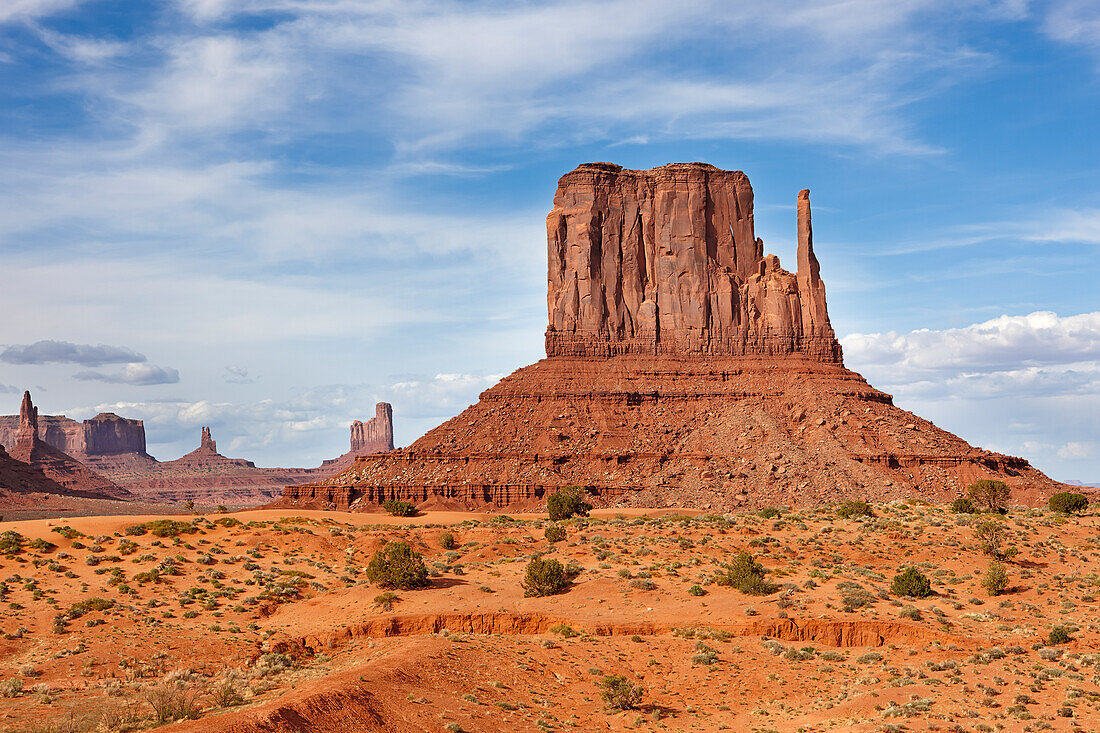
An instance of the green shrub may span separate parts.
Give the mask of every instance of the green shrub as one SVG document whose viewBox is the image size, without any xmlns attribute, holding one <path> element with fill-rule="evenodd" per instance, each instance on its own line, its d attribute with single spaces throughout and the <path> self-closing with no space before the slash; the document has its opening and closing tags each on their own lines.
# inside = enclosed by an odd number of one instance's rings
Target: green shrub
<svg viewBox="0 0 1100 733">
<path fill-rule="evenodd" d="M 758 516 L 765 519 L 770 519 L 779 518 L 781 515 L 781 511 L 775 507 L 770 506 L 763 508 L 757 512 Z"/>
<path fill-rule="evenodd" d="M 405 542 L 398 541 L 389 543 L 375 553 L 366 568 L 367 580 L 384 588 L 407 590 L 430 586 L 425 564 L 420 553 L 415 551 Z"/>
<path fill-rule="evenodd" d="M 439 543 L 442 548 L 446 550 L 453 550 L 457 545 L 454 535 L 446 532 L 440 535 Z"/>
<path fill-rule="evenodd" d="M 404 517 L 408 517 L 415 516 L 418 512 L 417 508 L 411 503 L 399 500 L 387 500 L 382 503 L 383 508 L 393 516 Z"/>
<path fill-rule="evenodd" d="M 40 552 L 48 552 L 57 549 L 57 545 L 41 538 L 35 538 L 29 542 L 29 547 Z"/>
<path fill-rule="evenodd" d="M 398 600 L 398 596 L 391 591 L 387 591 L 375 597 L 373 601 L 374 605 L 377 606 L 386 611 L 392 610 L 394 603 Z"/>
<path fill-rule="evenodd" d="M 689 594 L 693 596 L 701 596 L 706 595 L 706 590 L 697 584 L 691 586 L 688 591 Z"/>
<path fill-rule="evenodd" d="M 954 500 L 950 506 L 951 512 L 962 514 L 973 514 L 978 513 L 978 509 L 970 499 L 965 497 L 959 497 Z"/>
<path fill-rule="evenodd" d="M 1003 557 L 1002 547 L 1005 536 L 1005 529 L 1001 522 L 993 520 L 987 520 L 978 524 L 974 529 L 974 535 L 979 544 L 979 548 L 982 553 L 998 559 Z"/>
<path fill-rule="evenodd" d="M 527 565 L 523 585 L 525 597 L 540 597 L 552 595 L 564 590 L 568 583 L 564 566 L 556 559 L 546 559 L 536 556 Z"/>
<path fill-rule="evenodd" d="M 605 675 L 597 684 L 602 690 L 601 697 L 608 707 L 617 710 L 627 710 L 634 709 L 640 702 L 644 694 L 644 689 L 630 682 L 624 675 Z"/>
<path fill-rule="evenodd" d="M 839 518 L 851 518 L 865 516 L 874 516 L 870 506 L 867 502 L 859 500 L 848 500 L 841 503 L 837 508 L 836 513 Z"/>
<path fill-rule="evenodd" d="M 986 573 L 982 576 L 981 584 L 991 596 L 996 596 L 1002 593 L 1007 589 L 1008 583 L 1008 578 L 1006 567 L 1003 563 L 994 560 L 989 563 Z"/>
<path fill-rule="evenodd" d="M 725 565 L 722 573 L 715 578 L 715 582 L 720 585 L 733 587 L 748 595 L 767 595 L 778 590 L 778 586 L 765 580 L 766 569 L 747 552 L 742 551 L 737 554 L 731 562 Z"/>
<path fill-rule="evenodd" d="M 566 540 L 566 528 L 560 525 L 554 524 L 547 527 L 544 534 L 546 540 L 552 544 Z"/>
<path fill-rule="evenodd" d="M 128 526 L 123 530 L 123 534 L 129 536 L 138 536 L 146 534 L 146 527 L 142 524 Z M 68 536 L 67 534 L 62 536 Z"/>
<path fill-rule="evenodd" d="M 1048 645 L 1058 645 L 1067 643 L 1073 640 L 1066 628 L 1062 626 L 1056 626 L 1051 629 L 1048 638 Z"/>
<path fill-rule="evenodd" d="M 1082 494 L 1070 492 L 1060 492 L 1051 496 L 1049 500 L 1049 507 L 1052 511 L 1056 511 L 1065 514 L 1077 513 L 1086 510 L 1089 504 L 1088 499 Z"/>
<path fill-rule="evenodd" d="M 982 511 L 996 513 L 1004 513 L 1011 496 L 1011 492 L 1008 486 L 1003 481 L 985 479 L 977 481 L 967 488 L 967 497 Z"/>
<path fill-rule="evenodd" d="M 67 525 L 54 527 L 50 531 L 58 533 L 63 537 L 70 540 L 85 536 L 84 534 Z"/>
<path fill-rule="evenodd" d="M 932 594 L 930 580 L 914 566 L 910 566 L 893 579 L 890 592 L 894 595 L 918 598 L 925 598 Z"/>
<path fill-rule="evenodd" d="M 0 533 L 0 555 L 13 555 L 22 552 L 25 539 L 20 533 L 11 530 Z"/>
<path fill-rule="evenodd" d="M 558 490 L 547 499 L 547 507 L 550 520 L 555 521 L 563 520 L 576 516 L 588 516 L 593 506 L 583 500 L 584 492 L 580 487 L 572 486 L 567 486 Z"/>
<path fill-rule="evenodd" d="M 157 537 L 175 537 L 181 534 L 192 533 L 197 532 L 197 528 L 192 523 L 166 519 L 148 521 L 143 525 L 150 533 Z M 125 534 L 132 534 L 129 531 Z"/>
</svg>

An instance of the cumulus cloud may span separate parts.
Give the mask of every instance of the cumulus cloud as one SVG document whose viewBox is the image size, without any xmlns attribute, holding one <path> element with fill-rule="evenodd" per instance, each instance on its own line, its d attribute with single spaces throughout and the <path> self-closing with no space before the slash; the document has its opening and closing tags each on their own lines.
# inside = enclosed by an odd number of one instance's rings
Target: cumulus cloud
<svg viewBox="0 0 1100 733">
<path fill-rule="evenodd" d="M 1023 316 L 1005 316 L 961 328 L 939 330 L 923 329 L 904 334 L 895 333 L 851 334 L 842 340 L 846 356 L 853 362 L 875 370 L 888 370 L 893 376 L 891 382 L 910 381 L 931 375 L 989 373 L 1010 374 L 1023 381 L 1045 380 L 1044 373 L 1034 368 L 1043 365 L 1069 365 L 1100 360 L 1100 312 L 1061 317 L 1050 311 L 1039 311 Z M 1068 385 L 1080 382 L 1070 373 L 1061 383 Z"/>
<path fill-rule="evenodd" d="M 99 381 L 116 384 L 126 384 L 136 386 L 147 386 L 163 384 L 173 384 L 179 382 L 179 371 L 173 368 L 157 366 L 152 364 L 132 363 L 125 366 L 121 371 L 108 373 L 89 370 L 79 372 L 73 375 L 74 379 L 85 381 Z"/>
<path fill-rule="evenodd" d="M 120 346 L 110 346 L 101 344 L 96 346 L 79 344 L 63 341 L 43 340 L 27 345 L 12 345 L 5 348 L 0 354 L 0 361 L 20 365 L 38 365 L 52 363 L 72 363 L 92 367 L 108 364 L 125 363 L 138 363 L 146 361 L 145 356 L 126 347 Z"/>
<path fill-rule="evenodd" d="M 257 382 L 259 377 L 249 377 L 249 371 L 246 367 L 234 366 L 226 366 L 223 379 L 226 383 L 235 384 L 251 384 Z"/>
<path fill-rule="evenodd" d="M 503 378 L 504 374 L 488 374 L 440 373 L 428 378 L 411 378 L 393 383 L 382 391 L 384 401 L 392 402 L 404 414 L 413 418 L 427 418 L 450 417 L 457 414 L 476 401 L 480 393 Z"/>
</svg>

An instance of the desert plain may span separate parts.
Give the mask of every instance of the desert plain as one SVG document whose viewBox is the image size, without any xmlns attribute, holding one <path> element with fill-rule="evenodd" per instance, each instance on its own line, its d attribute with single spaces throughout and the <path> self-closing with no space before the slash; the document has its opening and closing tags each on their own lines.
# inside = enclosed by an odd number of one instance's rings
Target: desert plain
<svg viewBox="0 0 1100 733">
<path fill-rule="evenodd" d="M 560 730 L 903 731 L 1096 730 L 1100 723 L 1100 629 L 1096 622 L 1100 517 L 1014 507 L 1002 518 L 1005 589 L 994 596 L 982 584 L 992 560 L 975 537 L 975 528 L 990 518 L 915 501 L 873 505 L 871 516 L 839 517 L 836 507 L 715 515 L 680 510 L 604 509 L 554 524 L 544 515 L 429 512 L 408 519 L 384 514 L 267 510 L 196 516 L 113 516 L 7 522 L 8 554 L 0 558 L 0 731 L 170 730 L 175 731 L 547 731 Z M 384 544 L 400 540 L 424 555 L 431 585 L 423 589 L 386 591 L 365 579 L 367 562 Z M 524 597 L 524 569 L 534 556 L 557 559 L 577 574 L 562 592 L 544 597 Z M 754 596 L 714 582 L 738 552 L 749 552 L 765 569 L 771 592 Z M 600 682 L 619 674 L 642 694 L 634 706 L 620 710 L 604 701 Z M 916 599 L 891 593 L 893 577 L 913 566 L 931 581 L 931 596 Z M 551 524 L 565 529 L 565 540 L 551 543 L 544 535 Z M 190 720 L 170 722 L 183 709 Z"/>
</svg>

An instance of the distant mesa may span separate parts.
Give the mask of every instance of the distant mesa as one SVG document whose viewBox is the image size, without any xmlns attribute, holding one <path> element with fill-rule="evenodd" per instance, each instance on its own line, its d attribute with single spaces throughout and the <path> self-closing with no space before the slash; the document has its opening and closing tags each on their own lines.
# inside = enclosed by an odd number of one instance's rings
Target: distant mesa
<svg viewBox="0 0 1100 733">
<path fill-rule="evenodd" d="M 355 457 L 393 448 L 392 407 L 387 403 L 378 403 L 375 416 L 366 422 L 356 421 L 351 425 L 351 451 L 313 468 L 262 468 L 243 458 L 229 458 L 219 453 L 210 427 L 201 427 L 198 448 L 178 459 L 161 463 L 147 453 L 144 423 L 105 412 L 81 423 L 63 416 L 40 416 L 27 394 L 18 415 L 0 416 L 0 446 L 11 446 L 11 454 L 0 460 L 0 502 L 4 489 L 50 493 L 66 492 L 75 496 L 102 496 L 155 503 L 176 503 L 190 501 L 206 505 L 248 506 L 266 503 L 280 496 L 285 485 L 315 481 L 332 475 L 353 464 Z M 20 461 L 32 470 L 30 474 L 19 465 Z"/>
<path fill-rule="evenodd" d="M 39 490 L 45 493 L 60 493 L 68 496 L 103 499 L 131 499 L 130 492 L 83 464 L 76 458 L 42 440 L 40 436 L 38 409 L 34 406 L 29 391 L 24 393 L 14 433 L 14 441 L 11 436 L 5 438 L 12 446 L 8 454 L 11 458 L 36 470 L 58 487 L 46 485 Z M 0 488 L 11 488 L 1 484 Z"/>
<path fill-rule="evenodd" d="M 285 489 L 280 505 L 367 509 L 394 497 L 428 506 L 533 508 L 559 486 L 585 486 L 600 503 L 727 510 L 785 504 L 810 506 L 852 497 L 877 501 L 912 497 L 940 501 L 957 496 L 976 478 L 1007 480 L 1019 501 L 1034 502 L 1061 487 L 1022 459 L 982 450 L 893 404 L 892 399 L 843 366 L 843 355 L 829 319 L 824 286 L 814 248 L 809 190 L 800 191 L 796 199 L 797 272 L 788 272 L 754 232 L 753 190 L 746 175 L 701 163 L 674 164 L 648 170 L 628 170 L 611 163 L 584 164 L 561 177 L 547 221 L 548 287 L 547 358 L 513 373 L 482 394 L 479 402 L 404 449 L 360 457 L 347 470 L 330 479 Z"/>
</svg>

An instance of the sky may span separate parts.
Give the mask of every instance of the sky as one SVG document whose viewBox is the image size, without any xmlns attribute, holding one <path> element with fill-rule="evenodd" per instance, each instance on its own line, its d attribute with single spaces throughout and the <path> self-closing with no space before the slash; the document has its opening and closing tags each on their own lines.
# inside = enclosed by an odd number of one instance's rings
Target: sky
<svg viewBox="0 0 1100 733">
<path fill-rule="evenodd" d="M 397 444 L 406 444 L 467 406 L 499 378 L 542 357 L 546 319 L 545 223 L 558 177 L 585 161 L 612 161 L 634 169 L 693 160 L 747 172 L 755 189 L 757 234 L 786 265 L 794 266 L 796 192 L 811 188 L 817 253 L 846 363 L 907 408 L 983 447 L 1025 457 L 1055 478 L 1100 482 L 1100 8 L 1095 0 L 790 0 L 784 3 L 628 0 L 552 2 L 457 0 L 6 0 L 0 3 L 0 398 L 15 413 L 23 389 L 30 389 L 41 412 L 83 419 L 105 410 L 144 420 L 151 454 L 169 460 L 197 446 L 201 426 L 210 425 L 222 453 L 274 466 L 311 466 L 346 451 L 350 421 L 370 417 L 379 399 L 393 403 Z"/>
</svg>

